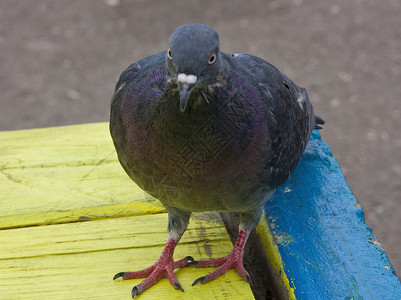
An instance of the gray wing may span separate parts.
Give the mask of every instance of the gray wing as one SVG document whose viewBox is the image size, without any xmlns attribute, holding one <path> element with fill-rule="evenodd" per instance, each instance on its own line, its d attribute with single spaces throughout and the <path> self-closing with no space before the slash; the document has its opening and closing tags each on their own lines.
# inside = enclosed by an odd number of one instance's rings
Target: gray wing
<svg viewBox="0 0 401 300">
<path fill-rule="evenodd" d="M 111 102 L 110 127 L 110 131 L 116 148 L 119 149 L 124 145 L 127 133 L 127 123 L 125 119 L 133 117 L 134 109 L 140 110 L 142 106 L 152 106 L 152 100 L 157 99 L 164 90 L 166 69 L 165 64 L 166 50 L 157 54 L 146 57 L 131 65 L 121 74 L 117 83 L 115 89 Z"/>
<path fill-rule="evenodd" d="M 258 85 L 263 99 L 266 103 L 270 114 L 266 116 L 269 127 L 270 148 L 268 157 L 265 163 L 265 167 L 267 171 L 267 183 L 270 187 L 275 188 L 283 184 L 295 169 L 304 151 L 314 126 L 315 120 L 313 109 L 305 89 L 298 86 L 285 75 L 272 65 L 265 61 L 257 57 L 246 54 L 238 54 L 231 57 L 243 71 L 253 78 L 256 85 Z"/>
</svg>

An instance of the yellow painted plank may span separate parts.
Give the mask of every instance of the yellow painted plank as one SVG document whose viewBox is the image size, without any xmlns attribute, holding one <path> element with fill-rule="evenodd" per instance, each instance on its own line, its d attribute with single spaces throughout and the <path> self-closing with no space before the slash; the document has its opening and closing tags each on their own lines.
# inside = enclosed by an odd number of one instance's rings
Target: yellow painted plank
<svg viewBox="0 0 401 300">
<path fill-rule="evenodd" d="M 270 263 L 275 271 L 277 277 L 280 281 L 282 287 L 288 294 L 288 298 L 291 300 L 296 300 L 294 288 L 291 287 L 289 280 L 286 274 L 284 269 L 284 265 L 278 248 L 274 238 L 270 230 L 269 226 L 267 222 L 264 213 L 262 218 L 258 225 L 256 229 L 261 239 L 266 253 Z"/>
<path fill-rule="evenodd" d="M 115 156 L 110 154 L 114 151 L 113 146 L 109 132 L 107 122 L 99 123 L 85 124 L 57 127 L 0 132 L 0 152 L 2 169 L 42 166 L 46 167 L 56 165 L 73 166 L 85 164 L 95 165 L 103 161 L 115 161 Z"/>
<path fill-rule="evenodd" d="M 167 214 L 114 219 L 4 230 L 0 231 L 0 299 L 130 299 L 130 290 L 141 280 L 134 280 L 122 282 L 113 282 L 112 277 L 116 272 L 142 269 L 154 263 L 161 252 L 167 237 L 165 230 L 167 222 Z M 213 270 L 190 267 L 176 271 L 176 275 L 185 289 L 185 293 L 172 289 L 166 278 L 139 297 L 142 299 L 254 299 L 249 286 L 232 270 L 217 280 L 206 285 L 191 286 L 193 280 Z M 226 255 L 232 250 L 232 245 L 223 225 L 217 217 L 206 214 L 206 217 L 192 219 L 188 230 L 184 235 L 181 243 L 176 247 L 175 259 L 191 255 L 198 259 L 205 259 Z"/>
<path fill-rule="evenodd" d="M 105 204 L 120 203 L 125 203 L 133 200 L 140 201 L 146 201 L 152 199 L 135 185 L 124 172 L 116 159 L 113 163 L 101 164 L 94 166 L 83 165 L 81 166 L 67 167 L 62 165 L 47 167 L 30 167 L 14 169 L 3 169 L 0 178 L 3 193 L 2 200 L 14 205 L 11 210 L 1 211 L 2 216 L 7 214 L 12 215 L 18 213 L 22 208 L 24 212 L 36 212 L 42 210 L 62 210 L 73 209 L 88 206 L 97 206 Z M 10 202 L 17 199 L 20 200 L 16 203 Z M 36 199 L 42 195 L 44 199 Z"/>
<path fill-rule="evenodd" d="M 0 228 L 47 224 L 52 223 L 75 221 L 80 217 L 103 218 L 105 208 L 113 216 L 141 214 L 143 208 L 142 214 L 156 213 L 165 211 L 160 204 L 134 184 L 124 172 L 118 161 L 108 130 L 108 123 L 88 124 L 41 129 L 0 132 L 0 200 Z M 98 206 L 100 209 L 91 209 Z M 76 212 L 71 214 L 72 209 Z M 140 203 L 136 205 L 131 202 Z"/>
<path fill-rule="evenodd" d="M 145 215 L 161 213 L 166 212 L 165 208 L 156 200 L 146 202 L 135 202 L 101 206 L 95 207 L 87 207 L 65 211 L 61 210 L 45 212 L 32 213 L 0 217 L 0 229 L 26 227 L 34 225 L 45 225 L 65 223 L 80 221 L 85 221 L 106 218 L 126 216 Z"/>
<path fill-rule="evenodd" d="M 33 299 L 41 300 L 46 299 L 131 299 L 130 294 L 133 286 L 140 283 L 141 279 L 118 282 L 111 280 L 114 274 L 121 271 L 144 268 L 154 263 L 162 249 L 158 247 L 153 248 L 142 248 L 106 251 L 68 255 L 47 256 L 43 257 L 0 261 L 0 298 L 4 300 Z M 191 267 L 178 270 L 175 274 L 186 292 L 176 291 L 169 283 L 167 279 L 163 279 L 137 298 L 143 300 L 152 299 L 253 299 L 248 283 L 243 280 L 232 270 L 217 280 L 204 285 L 198 285 L 191 287 L 192 282 L 197 278 L 202 276 L 213 270 L 209 268 L 204 269 Z M 196 253 L 200 247 L 194 244 L 177 247 L 175 258 L 181 258 L 191 253 Z M 216 249 L 220 250 L 217 254 L 229 251 L 232 245 L 228 242 L 216 242 Z"/>
<path fill-rule="evenodd" d="M 138 188 L 126 175 L 119 164 L 108 131 L 108 123 L 99 123 L 63 127 L 5 132 L 0 132 L 0 218 L 0 299 L 129 299 L 131 288 L 141 280 L 113 282 L 112 277 L 117 271 L 136 270 L 147 267 L 157 259 L 166 241 L 167 214 L 161 204 Z M 177 276 L 186 290 L 185 294 L 173 289 L 165 279 L 142 295 L 141 299 L 253 299 L 249 285 L 231 270 L 226 275 L 212 283 L 190 287 L 193 280 L 212 270 L 189 267 L 178 271 Z M 233 247 L 219 216 L 202 214 L 200 218 L 192 218 L 188 229 L 176 250 L 176 259 L 191 255 L 200 260 L 226 255 Z"/>
<path fill-rule="evenodd" d="M 90 252 L 126 248 L 138 248 L 158 246 L 163 246 L 167 239 L 167 213 L 161 214 L 112 219 L 108 219 L 86 222 L 70 223 L 47 226 L 20 228 L 9 230 L 0 230 L 0 259 L 20 258 L 86 252 Z M 208 214 L 213 217 L 206 218 L 192 218 L 188 229 L 179 244 L 189 243 L 196 241 L 229 239 L 224 225 L 216 214 Z"/>
</svg>

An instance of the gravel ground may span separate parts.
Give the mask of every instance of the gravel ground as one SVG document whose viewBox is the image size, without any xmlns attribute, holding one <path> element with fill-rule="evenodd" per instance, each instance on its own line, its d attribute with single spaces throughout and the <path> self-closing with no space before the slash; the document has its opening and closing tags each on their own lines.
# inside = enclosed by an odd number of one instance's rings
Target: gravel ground
<svg viewBox="0 0 401 300">
<path fill-rule="evenodd" d="M 53 1 L 49 0 L 1 0 L 0 5 L 0 130 L 9 130 L 102 121 L 108 120 L 110 98 L 119 75 L 126 66 L 144 56 L 158 52 L 168 47 L 168 38 L 175 28 L 183 23 L 200 22 L 214 27 L 219 32 L 222 49 L 231 52 L 248 52 L 262 57 L 275 65 L 299 84 L 307 88 L 316 112 L 327 121 L 322 135 L 339 161 L 349 184 L 364 209 L 366 221 L 385 248 L 399 275 L 401 274 L 401 183 L 401 134 L 401 0 L 376 1 L 372 0 L 332 0 L 238 1 L 184 0 L 180 1 L 66 0 Z"/>
</svg>

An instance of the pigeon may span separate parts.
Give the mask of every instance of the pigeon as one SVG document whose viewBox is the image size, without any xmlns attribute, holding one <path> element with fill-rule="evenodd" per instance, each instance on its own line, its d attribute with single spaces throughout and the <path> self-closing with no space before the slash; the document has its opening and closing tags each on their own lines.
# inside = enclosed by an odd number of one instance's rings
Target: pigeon
<svg viewBox="0 0 401 300">
<path fill-rule="evenodd" d="M 243 279 L 252 284 L 251 278 L 243 265 L 244 247 L 251 231 L 261 219 L 264 204 L 271 198 L 277 188 L 285 183 L 298 164 L 314 128 L 319 128 L 325 122 L 315 115 L 305 89 L 297 85 L 270 63 L 249 54 L 232 54 L 221 51 L 218 34 L 209 26 L 201 24 L 186 24 L 177 28 L 169 39 L 169 49 L 146 57 L 131 65 L 122 73 L 116 85 L 111 103 L 110 130 L 119 161 L 127 174 L 138 186 L 161 202 L 168 212 L 168 240 L 160 256 L 153 265 L 143 270 L 117 273 L 113 279 L 147 278 L 132 288 L 132 298 L 140 294 L 166 276 L 175 289 L 185 291 L 172 271 L 176 268 L 181 268 L 193 264 L 197 267 L 218 267 L 214 271 L 195 280 L 193 284 L 210 282 L 233 268 Z M 196 261 L 190 256 L 173 261 L 174 250 L 187 227 L 193 212 L 239 212 L 240 220 L 238 237 L 231 252 L 227 256 L 204 261 Z"/>
</svg>

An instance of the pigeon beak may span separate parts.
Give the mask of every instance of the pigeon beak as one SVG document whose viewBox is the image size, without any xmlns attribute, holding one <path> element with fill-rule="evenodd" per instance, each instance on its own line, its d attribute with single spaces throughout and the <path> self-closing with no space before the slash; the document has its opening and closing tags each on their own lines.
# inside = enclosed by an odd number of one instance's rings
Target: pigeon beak
<svg viewBox="0 0 401 300">
<path fill-rule="evenodd" d="M 180 99 L 180 111 L 183 112 L 185 111 L 189 98 L 193 89 L 194 85 L 184 84 L 179 84 L 178 87 L 179 87 Z"/>
<path fill-rule="evenodd" d="M 196 85 L 197 80 L 197 76 L 190 74 L 179 73 L 177 77 L 177 81 L 180 94 L 180 112 L 184 112 L 188 102 L 190 96 L 192 91 Z"/>
</svg>

